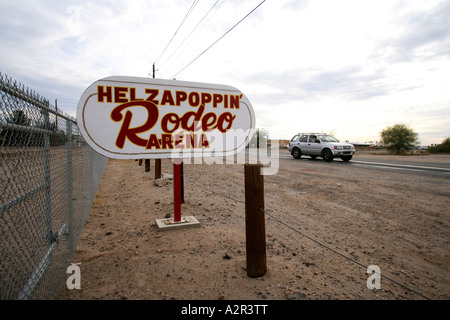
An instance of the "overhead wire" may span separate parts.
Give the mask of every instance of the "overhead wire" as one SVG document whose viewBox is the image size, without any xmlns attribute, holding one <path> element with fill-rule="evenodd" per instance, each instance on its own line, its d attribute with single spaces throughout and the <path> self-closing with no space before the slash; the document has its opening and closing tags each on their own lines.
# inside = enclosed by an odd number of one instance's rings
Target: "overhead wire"
<svg viewBox="0 0 450 320">
<path fill-rule="evenodd" d="M 192 30 L 187 36 L 181 43 L 174 51 L 165 61 L 160 64 L 159 68 L 163 68 L 164 66 L 173 56 L 180 48 L 191 36 L 205 19 L 210 13 L 217 5 L 221 0 L 217 0 L 206 13 L 203 17 L 199 22 Z M 217 8 L 219 9 L 225 0 L 223 0 L 223 1 L 219 7 Z M 205 24 L 210 20 L 208 18 L 208 21 L 204 24 L 202 28 L 206 25 Z M 212 17 L 211 15 L 210 19 Z"/>
<path fill-rule="evenodd" d="M 261 6 L 266 0 L 263 0 L 253 9 L 240 20 L 227 31 L 202 52 L 184 67 L 171 77 L 171 78 L 175 78 L 177 75 L 183 71 L 199 58 L 204 54 L 216 44 L 229 33 L 243 21 Z"/>
<path fill-rule="evenodd" d="M 158 63 L 162 56 L 166 51 L 169 46 L 177 34 L 180 29 L 187 19 L 194 9 L 196 5 L 197 5 L 199 0 L 194 0 L 192 4 L 187 13 L 181 22 L 179 26 L 171 38 L 168 43 L 162 51 L 158 57 L 155 62 L 155 64 Z M 149 72 L 148 76 L 150 76 L 150 73 L 152 72 Z"/>
</svg>

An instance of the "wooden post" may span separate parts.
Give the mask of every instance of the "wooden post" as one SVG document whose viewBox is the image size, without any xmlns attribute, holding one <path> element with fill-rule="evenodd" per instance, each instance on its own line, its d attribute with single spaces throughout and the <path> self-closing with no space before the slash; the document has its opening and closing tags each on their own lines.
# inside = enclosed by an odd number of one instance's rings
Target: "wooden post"
<svg viewBox="0 0 450 320">
<path fill-rule="evenodd" d="M 145 172 L 150 172 L 150 159 L 145 159 Z"/>
<path fill-rule="evenodd" d="M 161 177 L 161 159 L 155 159 L 155 179 L 160 179 Z"/>
<path fill-rule="evenodd" d="M 264 181 L 261 172 L 262 164 L 244 164 L 245 182 L 245 213 L 246 237 L 247 276 L 254 278 L 265 275 L 267 271 L 266 256 L 265 222 L 264 203 Z"/>
</svg>

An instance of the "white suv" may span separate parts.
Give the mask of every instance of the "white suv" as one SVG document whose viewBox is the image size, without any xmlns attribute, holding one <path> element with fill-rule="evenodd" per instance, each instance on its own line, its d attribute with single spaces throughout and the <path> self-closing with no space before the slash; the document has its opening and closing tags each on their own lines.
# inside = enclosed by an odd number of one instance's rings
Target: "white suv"
<svg viewBox="0 0 450 320">
<path fill-rule="evenodd" d="M 325 161 L 330 162 L 335 158 L 340 158 L 344 161 L 348 161 L 352 159 L 353 154 L 355 153 L 355 149 L 353 145 L 348 143 L 340 143 L 337 139 L 330 135 L 323 133 L 299 133 L 293 137 L 289 143 L 288 148 L 294 158 L 298 159 L 303 155 L 307 155 L 314 159 L 317 157 L 322 157 Z"/>
</svg>

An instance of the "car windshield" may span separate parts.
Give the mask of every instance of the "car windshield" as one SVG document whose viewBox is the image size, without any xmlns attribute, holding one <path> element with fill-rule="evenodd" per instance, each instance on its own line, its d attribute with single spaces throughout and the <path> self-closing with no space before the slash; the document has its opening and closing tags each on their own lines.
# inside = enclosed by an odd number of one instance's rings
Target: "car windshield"
<svg viewBox="0 0 450 320">
<path fill-rule="evenodd" d="M 339 140 L 338 140 L 332 136 L 330 135 L 319 135 L 320 140 L 324 142 L 339 142 Z"/>
</svg>

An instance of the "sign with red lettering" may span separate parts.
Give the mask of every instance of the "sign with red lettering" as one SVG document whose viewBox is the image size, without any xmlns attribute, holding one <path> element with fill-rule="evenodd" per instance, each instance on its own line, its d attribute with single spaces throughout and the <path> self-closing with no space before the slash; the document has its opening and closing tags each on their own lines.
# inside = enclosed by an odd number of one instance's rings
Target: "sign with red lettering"
<svg viewBox="0 0 450 320">
<path fill-rule="evenodd" d="M 77 111 L 77 121 L 82 136 L 94 150 L 110 158 L 123 159 L 180 158 L 210 156 L 228 156 L 239 152 L 245 148 L 254 133 L 255 119 L 253 108 L 247 97 L 237 89 L 231 86 L 170 80 L 116 76 L 98 80 L 87 88 L 80 99 Z"/>
</svg>

